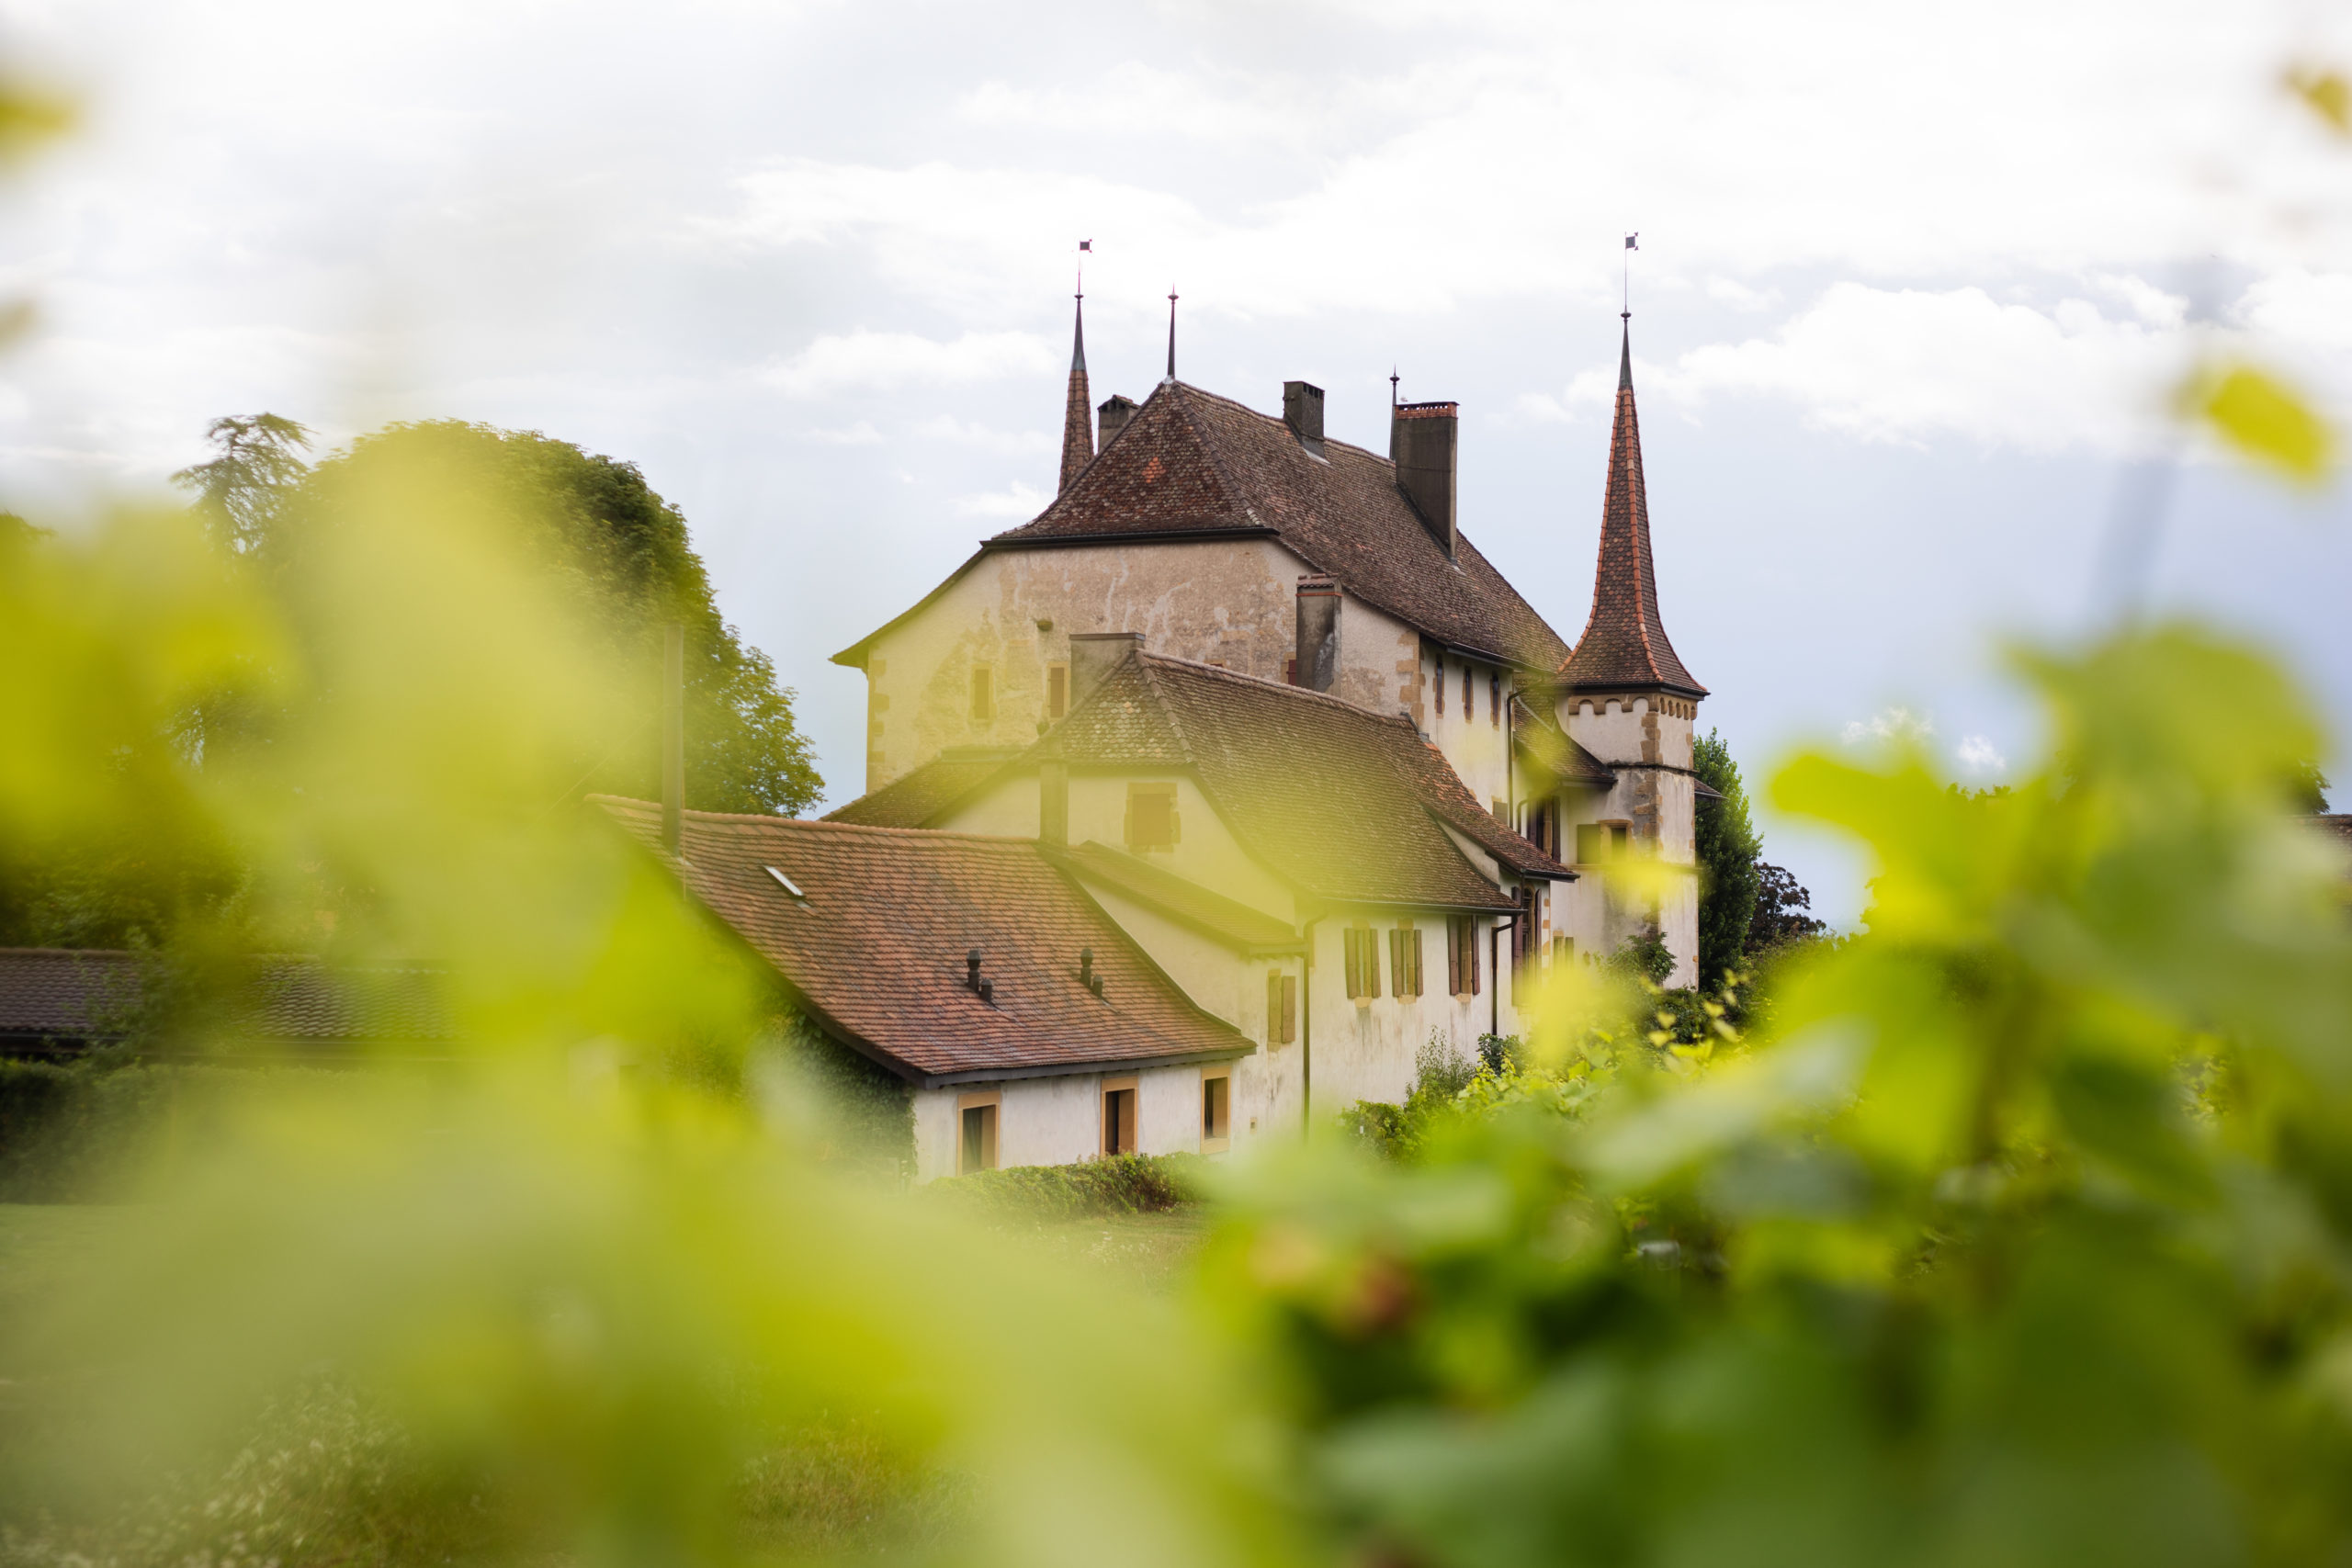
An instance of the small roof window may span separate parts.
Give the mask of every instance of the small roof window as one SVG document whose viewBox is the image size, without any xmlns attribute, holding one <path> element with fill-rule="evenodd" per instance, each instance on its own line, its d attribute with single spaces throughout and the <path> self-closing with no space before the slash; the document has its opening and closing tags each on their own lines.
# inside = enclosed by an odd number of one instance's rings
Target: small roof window
<svg viewBox="0 0 2352 1568">
<path fill-rule="evenodd" d="M 775 882 L 796 900 L 806 902 L 808 897 L 801 888 L 779 868 L 769 864 L 763 868 Z"/>
</svg>

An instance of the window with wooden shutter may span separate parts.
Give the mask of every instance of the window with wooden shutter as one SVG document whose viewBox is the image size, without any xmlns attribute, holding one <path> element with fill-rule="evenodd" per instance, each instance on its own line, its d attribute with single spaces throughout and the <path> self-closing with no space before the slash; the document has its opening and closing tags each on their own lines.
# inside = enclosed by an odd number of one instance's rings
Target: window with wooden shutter
<svg viewBox="0 0 2352 1568">
<path fill-rule="evenodd" d="M 1502 685 L 1500 678 L 1498 674 L 1490 677 L 1489 704 L 1490 724 L 1498 727 L 1502 717 Z"/>
<path fill-rule="evenodd" d="M 1049 664 L 1046 671 L 1046 716 L 1049 720 L 1058 721 L 1067 716 L 1069 702 L 1069 665 L 1061 663 Z"/>
<path fill-rule="evenodd" d="M 1462 701 L 1465 719 L 1475 718 L 1475 701 L 1474 672 L 1466 662 L 1462 671 Z"/>
<path fill-rule="evenodd" d="M 995 716 L 995 697 L 992 668 L 984 666 L 974 666 L 970 672 L 970 693 L 969 716 L 972 722 L 981 724 L 992 722 Z"/>
<path fill-rule="evenodd" d="M 1446 923 L 1447 936 L 1447 996 L 1462 995 L 1460 929 L 1458 920 L 1449 917 Z"/>
<path fill-rule="evenodd" d="M 1282 1041 L 1285 1043 L 1295 1043 L 1297 1036 L 1297 976 L 1284 976 L 1281 977 L 1281 998 L 1280 1010 Z"/>
<path fill-rule="evenodd" d="M 1407 923 L 1389 932 L 1391 988 L 1398 998 L 1419 998 L 1423 992 L 1421 932 L 1415 927 Z"/>
<path fill-rule="evenodd" d="M 1379 932 L 1368 928 L 1350 928 L 1343 931 L 1343 953 L 1346 975 L 1346 993 L 1349 998 L 1369 1000 L 1381 995 Z"/>
<path fill-rule="evenodd" d="M 1127 849 L 1138 851 L 1172 849 L 1179 840 L 1179 824 L 1175 784 L 1131 784 L 1128 787 L 1125 838 Z"/>
<path fill-rule="evenodd" d="M 1442 716 L 1446 712 L 1446 673 L 1442 659 L 1437 660 L 1437 677 L 1435 682 L 1435 711 Z"/>
<path fill-rule="evenodd" d="M 1456 916 L 1448 919 L 1449 983 L 1450 994 L 1459 997 L 1478 995 L 1480 990 L 1480 970 L 1477 950 L 1477 932 L 1475 917 Z"/>
</svg>

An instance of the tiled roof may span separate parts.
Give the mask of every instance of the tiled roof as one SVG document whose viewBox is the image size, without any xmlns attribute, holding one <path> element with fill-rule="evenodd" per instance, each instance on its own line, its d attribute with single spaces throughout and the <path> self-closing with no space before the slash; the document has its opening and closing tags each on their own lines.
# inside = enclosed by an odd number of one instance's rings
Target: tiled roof
<svg viewBox="0 0 2352 1568">
<path fill-rule="evenodd" d="M 2352 815 L 2341 814 L 2317 814 L 2311 819 L 2324 831 L 2336 838 L 2346 849 L 2352 850 Z"/>
<path fill-rule="evenodd" d="M 823 820 L 865 826 L 891 827 L 918 827 L 946 804 L 1001 769 L 1019 750 L 1009 747 L 952 748 L 890 783 L 825 815 Z"/>
<path fill-rule="evenodd" d="M 987 549 L 1030 547 L 1077 539 L 1230 533 L 1239 536 L 1272 531 L 1315 570 L 1335 576 L 1346 592 L 1400 618 L 1436 641 L 1550 671 L 1568 655 L 1568 647 L 1464 537 L 1451 561 L 1399 488 L 1389 458 L 1327 438 L 1324 461 L 1308 455 L 1283 420 L 1179 382 L 1162 384 L 1091 464 L 1035 520 L 989 539 Z"/>
<path fill-rule="evenodd" d="M 1271 951 L 1292 952 L 1302 947 L 1302 939 L 1291 927 L 1263 912 L 1208 890 L 1198 884 L 1120 850 L 1093 840 L 1073 849 L 1046 851 L 1047 857 L 1069 871 L 1082 882 L 1108 887 L 1143 902 L 1250 956 Z"/>
<path fill-rule="evenodd" d="M 1657 688 L 1697 698 L 1707 693 L 1686 671 L 1667 637 L 1658 607 L 1630 357 L 1629 330 L 1621 351 L 1621 373 L 1611 447 L 1593 602 L 1588 624 L 1572 654 L 1558 666 L 1561 679 L 1573 689 Z"/>
<path fill-rule="evenodd" d="M 1544 769 L 1567 786 L 1606 789 L 1615 784 L 1615 772 L 1566 734 L 1548 715 L 1516 696 L 1512 697 L 1514 719 L 1513 737 L 1518 748 L 1529 761 Z"/>
<path fill-rule="evenodd" d="M 1114 1064 L 1228 1058 L 1255 1049 L 1250 1039 L 1194 1006 L 1032 841 L 764 817 L 684 812 L 679 860 L 661 850 L 658 805 L 599 795 L 592 799 L 676 872 L 691 893 L 771 964 L 826 1026 L 909 1077 L 928 1081 L 1082 1069 Z M 982 950 L 982 976 L 994 984 L 993 1006 L 967 988 L 966 953 Z M 1099 998 L 1078 981 L 1080 953 L 1091 947 L 1105 988 Z M 768 872 L 773 865 L 807 895 L 797 900 Z"/>
<path fill-rule="evenodd" d="M 1331 697 L 1204 664 L 1139 653 L 1126 659 L 1022 760 L 1136 765 L 1189 770 L 1246 849 L 1267 867 L 1313 896 L 1338 902 L 1502 911 L 1515 908 L 1510 898 L 1477 872 L 1436 824 L 1442 819 L 1533 874 L 1571 874 L 1487 815 L 1407 718 L 1377 716 Z"/>
<path fill-rule="evenodd" d="M 392 965 L 331 967 L 311 957 L 274 955 L 253 959 L 232 1000 L 228 1032 L 261 1041 L 317 1043 L 422 1043 L 451 1041 L 457 1033 L 438 998 L 436 972 L 426 967 Z M 109 950 L 0 949 L 0 1040 L 22 1045 L 46 1041 L 63 1046 L 115 1039 L 127 1033 L 149 995 L 151 969 L 139 954 Z"/>
</svg>

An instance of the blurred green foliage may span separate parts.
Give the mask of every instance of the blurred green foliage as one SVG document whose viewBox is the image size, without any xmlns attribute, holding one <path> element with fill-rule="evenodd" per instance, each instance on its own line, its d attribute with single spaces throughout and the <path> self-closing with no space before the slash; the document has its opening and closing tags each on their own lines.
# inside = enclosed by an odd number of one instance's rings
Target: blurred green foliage
<svg viewBox="0 0 2352 1568">
<path fill-rule="evenodd" d="M 1242 1190 L 1242 1215 L 1213 1246 L 1209 1294 L 1293 1414 L 1295 1480 L 1340 1539 L 1380 1560 L 1437 1563 L 2324 1562 L 2352 1544 L 2352 949 L 2341 856 L 2289 813 L 2299 761 L 2320 749 L 2309 705 L 2260 657 L 2182 626 L 2018 656 L 2052 732 L 2046 770 L 2002 796 L 1959 796 L 1910 750 L 1870 767 L 1828 755 L 1798 759 L 1774 783 L 1776 803 L 1853 835 L 1880 867 L 1871 931 L 1783 977 L 1776 1038 L 1695 1063 L 1685 1053 L 1593 1052 L 1579 1030 L 1594 998 L 1556 995 L 1536 1043 L 1555 1101 L 1453 1120 L 1409 1167 L 1310 1157 Z"/>
</svg>

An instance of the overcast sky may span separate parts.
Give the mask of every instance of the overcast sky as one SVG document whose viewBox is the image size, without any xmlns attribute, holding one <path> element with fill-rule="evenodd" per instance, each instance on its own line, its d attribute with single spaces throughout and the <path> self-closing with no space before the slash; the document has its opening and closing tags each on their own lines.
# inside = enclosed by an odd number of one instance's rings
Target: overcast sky
<svg viewBox="0 0 2352 1568">
<path fill-rule="evenodd" d="M 2100 546 L 2127 465 L 2163 443 L 2165 392 L 2199 351 L 2253 352 L 2352 416 L 2352 160 L 2278 85 L 2293 62 L 2352 62 L 2352 39 L 2320 8 L 2257 4 L 1687 5 L 829 4 L 6 3 L 0 38 L 88 99 L 86 133 L 12 195 L 0 248 L 9 282 L 39 294 L 46 325 L 0 367 L 0 504 L 67 522 L 195 458 L 210 416 L 269 409 L 339 440 L 389 419 L 452 416 L 537 429 L 634 462 L 686 513 L 729 619 L 776 660 L 838 804 L 862 789 L 863 677 L 825 661 L 949 572 L 978 537 L 1032 516 L 1054 483 L 1075 242 L 1094 241 L 1086 287 L 1094 396 L 1147 394 L 1159 374 L 1168 290 L 1178 288 L 1182 378 L 1272 412 L 1286 377 L 1323 384 L 1333 434 L 1381 450 L 1391 365 L 1407 397 L 1462 400 L 1462 525 L 1566 637 L 1584 625 L 1601 498 L 1625 231 L 1642 234 L 1632 274 L 1635 363 L 1666 624 L 1752 782 L 1804 739 L 1844 745 L 1922 724 L 1958 778 L 1994 783 L 2031 758 L 2038 737 L 1996 673 L 2001 637 L 2081 635 L 2101 612 Z M 2284 653 L 2352 732 L 2352 504 L 2252 479 L 2191 447 L 2174 488 L 2153 595 L 2253 633 Z M 1860 909 L 1858 867 L 1791 825 L 1767 818 L 1768 852 L 1798 868 L 1838 919 Z"/>
</svg>

